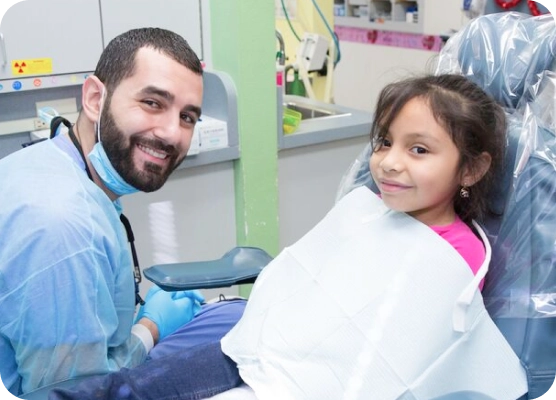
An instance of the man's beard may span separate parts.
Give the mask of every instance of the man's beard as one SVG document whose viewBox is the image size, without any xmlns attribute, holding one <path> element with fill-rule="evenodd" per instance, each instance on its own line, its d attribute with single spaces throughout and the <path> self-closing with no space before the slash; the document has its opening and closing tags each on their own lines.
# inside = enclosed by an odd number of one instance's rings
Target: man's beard
<svg viewBox="0 0 556 400">
<path fill-rule="evenodd" d="M 126 143 L 126 135 L 117 127 L 109 106 L 110 102 L 107 101 L 103 109 L 100 123 L 102 144 L 111 163 L 114 168 L 126 182 L 141 191 L 148 192 L 152 192 L 161 188 L 175 168 L 182 162 L 185 156 L 178 160 L 179 152 L 174 146 L 168 145 L 159 140 L 142 137 L 140 134 L 133 134 L 129 136 L 129 143 Z M 165 168 L 155 163 L 145 162 L 142 169 L 136 167 L 133 160 L 133 151 L 138 151 L 137 146 L 140 142 L 150 148 L 163 151 L 169 155 L 169 162 Z"/>
</svg>

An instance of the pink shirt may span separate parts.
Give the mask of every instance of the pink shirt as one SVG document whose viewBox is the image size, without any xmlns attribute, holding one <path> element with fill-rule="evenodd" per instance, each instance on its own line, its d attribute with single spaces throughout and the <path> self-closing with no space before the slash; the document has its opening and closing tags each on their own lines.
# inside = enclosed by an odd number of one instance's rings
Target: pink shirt
<svg viewBox="0 0 556 400">
<path fill-rule="evenodd" d="M 485 260 L 486 251 L 482 242 L 474 233 L 469 226 L 464 223 L 458 216 L 452 224 L 444 226 L 430 226 L 433 230 L 452 245 L 456 249 L 469 265 L 475 275 Z M 482 289 L 483 283 L 482 281 L 479 287 Z"/>
</svg>

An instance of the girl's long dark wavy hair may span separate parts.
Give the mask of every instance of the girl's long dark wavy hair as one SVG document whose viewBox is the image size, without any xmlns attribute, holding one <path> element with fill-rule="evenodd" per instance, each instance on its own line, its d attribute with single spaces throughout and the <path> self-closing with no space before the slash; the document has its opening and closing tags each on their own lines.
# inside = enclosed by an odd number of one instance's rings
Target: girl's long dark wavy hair
<svg viewBox="0 0 556 400">
<path fill-rule="evenodd" d="M 373 148 L 380 144 L 388 133 L 390 126 L 401 110 L 413 98 L 422 98 L 428 103 L 436 120 L 450 135 L 460 153 L 459 171 L 466 167 L 473 173 L 478 167 L 477 160 L 484 151 L 491 155 L 491 165 L 483 178 L 469 188 L 469 198 L 462 198 L 457 191 L 454 195 L 454 206 L 456 212 L 465 223 L 470 224 L 472 219 L 482 218 L 487 210 L 487 196 L 491 188 L 493 180 L 502 167 L 506 143 L 505 135 L 506 129 L 506 122 L 504 110 L 475 83 L 460 75 L 446 74 L 433 76 L 415 77 L 387 85 L 380 93 L 371 130 L 371 141 Z"/>
</svg>

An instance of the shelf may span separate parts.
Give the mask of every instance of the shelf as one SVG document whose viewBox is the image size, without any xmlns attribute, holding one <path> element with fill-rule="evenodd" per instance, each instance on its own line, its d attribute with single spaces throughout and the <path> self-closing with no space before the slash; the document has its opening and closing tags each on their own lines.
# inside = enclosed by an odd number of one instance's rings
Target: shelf
<svg viewBox="0 0 556 400">
<path fill-rule="evenodd" d="M 237 93 L 232 80 L 227 74 L 219 71 L 211 71 L 205 70 L 203 76 L 204 91 L 202 109 L 204 114 L 227 122 L 228 147 L 204 151 L 194 155 L 187 156 L 178 169 L 188 168 L 228 161 L 239 159 L 240 155 L 238 133 Z M 81 85 L 55 87 L 38 90 L 4 93 L 0 97 L 0 109 L 5 112 L 0 117 L 0 159 L 22 148 L 21 144 L 31 141 L 30 131 L 34 129 L 33 121 L 36 117 L 35 102 L 40 101 L 46 101 L 57 98 L 78 98 L 81 94 Z M 69 120 L 73 121 L 77 118 L 77 114 L 67 115 Z"/>
<path fill-rule="evenodd" d="M 335 25 L 374 30 L 394 31 L 408 33 L 423 33 L 424 28 L 420 12 L 424 1 L 420 0 L 370 0 L 353 2 L 349 0 L 335 3 Z M 416 10 L 416 14 L 412 13 L 407 16 L 407 11 Z M 410 17 L 411 22 L 407 21 Z"/>
<path fill-rule="evenodd" d="M 335 16 L 335 25 L 365 29 L 379 30 L 408 33 L 423 33 L 423 26 L 421 22 L 415 23 L 410 23 L 398 21 L 371 22 L 363 18 L 353 17 L 343 17 Z"/>
</svg>

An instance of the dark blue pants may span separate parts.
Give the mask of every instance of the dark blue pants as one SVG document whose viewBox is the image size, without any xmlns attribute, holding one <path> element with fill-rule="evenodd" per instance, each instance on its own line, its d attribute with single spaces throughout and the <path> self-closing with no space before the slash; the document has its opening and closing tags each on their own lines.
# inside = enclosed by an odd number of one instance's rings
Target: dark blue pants
<svg viewBox="0 0 556 400">
<path fill-rule="evenodd" d="M 242 299 L 205 306 L 195 319 L 159 343 L 151 350 L 149 360 L 140 366 L 130 369 L 124 368 L 117 372 L 103 376 L 88 378 L 70 389 L 55 389 L 49 393 L 49 400 L 144 400 L 196 400 L 206 398 L 239 386 L 242 382 L 235 363 L 221 352 L 220 340 L 235 324 L 241 316 L 246 303 Z"/>
</svg>

